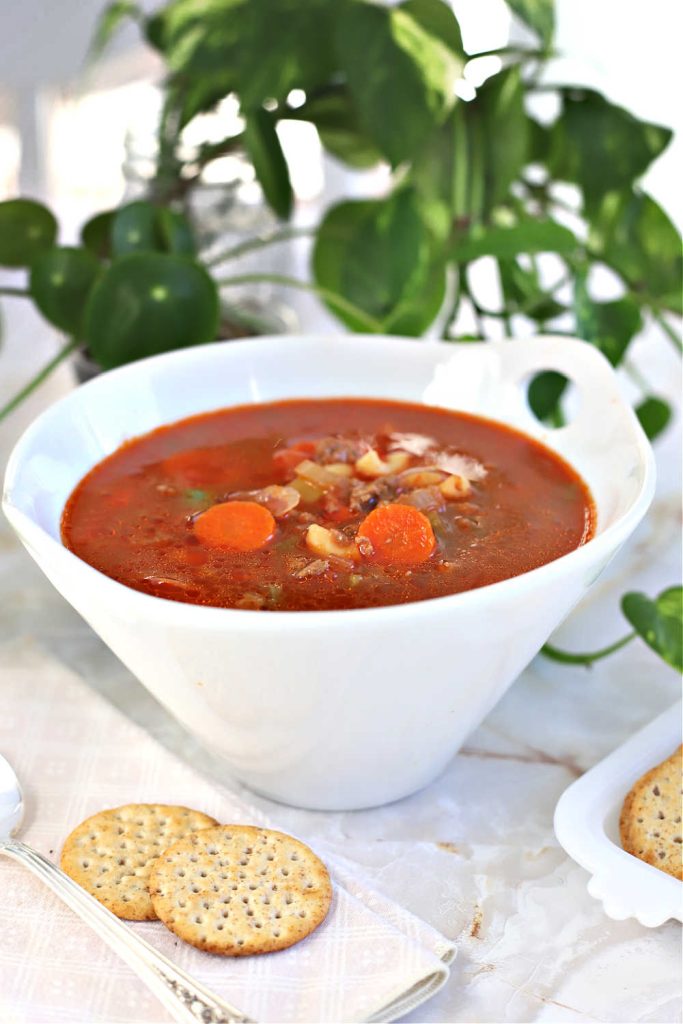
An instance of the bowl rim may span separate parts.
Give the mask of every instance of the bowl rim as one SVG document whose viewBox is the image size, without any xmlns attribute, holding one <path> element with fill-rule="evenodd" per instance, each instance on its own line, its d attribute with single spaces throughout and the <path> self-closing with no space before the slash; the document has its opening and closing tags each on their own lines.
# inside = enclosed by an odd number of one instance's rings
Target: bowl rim
<svg viewBox="0 0 683 1024">
<path fill-rule="evenodd" d="M 176 601 L 137 590 L 113 579 L 80 558 L 19 508 L 12 500 L 12 485 L 26 449 L 44 427 L 45 422 L 62 408 L 79 400 L 76 396 L 134 376 L 144 367 L 158 362 L 183 364 L 216 351 L 239 346 L 256 347 L 275 342 L 289 346 L 316 341 L 403 343 L 417 345 L 424 351 L 456 351 L 459 345 L 472 352 L 472 344 L 386 335 L 338 334 L 311 332 L 283 337 L 275 335 L 208 343 L 147 357 L 111 370 L 77 387 L 44 409 L 26 428 L 15 443 L 6 466 L 2 502 L 3 511 L 18 534 L 34 541 L 34 548 L 47 548 L 68 567 L 71 574 L 81 574 L 84 584 L 109 591 L 112 603 L 126 601 L 131 613 L 155 619 L 159 617 L 187 626 L 221 629 L 230 623 L 242 630 L 277 630 L 294 626 L 307 628 L 330 627 L 334 623 L 373 628 L 382 616 L 400 621 L 438 612 L 457 611 L 464 605 L 479 607 L 506 601 L 512 591 L 527 586 L 533 589 L 562 575 L 570 563 L 578 570 L 609 556 L 645 515 L 654 494 L 656 471 L 652 448 L 632 410 L 622 397 L 623 408 L 630 416 L 634 442 L 643 470 L 642 483 L 630 506 L 612 523 L 585 543 L 558 558 L 515 576 L 466 591 L 397 604 L 345 609 L 282 610 L 267 614 L 256 614 L 254 610 L 220 607 Z M 583 340 L 563 336 L 533 335 L 533 341 L 558 341 L 579 346 L 592 359 L 615 373 L 603 354 Z M 546 441 L 533 438 L 553 451 L 551 431 Z M 308 396 L 291 395 L 267 401 L 276 401 Z M 509 424 L 513 429 L 532 437 L 524 428 Z M 482 344 L 482 351 L 500 342 Z M 523 344 L 524 338 L 515 338 L 513 344 Z"/>
</svg>

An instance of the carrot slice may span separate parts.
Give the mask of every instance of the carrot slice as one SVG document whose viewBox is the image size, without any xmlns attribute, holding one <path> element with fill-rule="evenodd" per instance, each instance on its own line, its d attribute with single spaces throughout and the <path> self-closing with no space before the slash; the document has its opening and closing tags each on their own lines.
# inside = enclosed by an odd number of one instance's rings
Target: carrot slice
<svg viewBox="0 0 683 1024">
<path fill-rule="evenodd" d="M 193 523 L 195 536 L 206 546 L 239 552 L 246 552 L 256 550 L 262 547 L 273 537 L 276 526 L 274 517 L 265 507 L 255 502 L 234 500 L 214 505 L 198 516 Z"/>
<path fill-rule="evenodd" d="M 372 549 L 366 556 L 378 562 L 389 564 L 416 564 L 429 558 L 435 549 L 436 543 L 432 527 L 427 517 L 419 510 L 413 506 L 400 504 L 388 504 L 376 508 L 362 521 L 357 534 L 357 540 L 367 539 Z M 359 545 L 362 554 L 364 545 Z"/>
</svg>

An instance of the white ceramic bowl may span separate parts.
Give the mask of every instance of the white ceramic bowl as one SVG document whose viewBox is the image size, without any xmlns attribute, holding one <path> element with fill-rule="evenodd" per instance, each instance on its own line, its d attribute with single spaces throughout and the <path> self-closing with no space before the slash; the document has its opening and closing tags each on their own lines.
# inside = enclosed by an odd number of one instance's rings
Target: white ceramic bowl
<svg viewBox="0 0 683 1024">
<path fill-rule="evenodd" d="M 74 391 L 42 414 L 17 443 L 7 469 L 3 509 L 25 545 L 50 580 L 139 679 L 195 735 L 224 758 L 228 772 L 273 799 L 311 808 L 356 809 L 395 800 L 420 788 L 435 777 L 589 587 L 643 517 L 655 487 L 652 452 L 604 357 L 582 342 L 551 337 L 483 344 L 450 344 L 393 338 L 308 336 L 214 344 L 145 360 L 106 374 Z M 235 404 L 300 396 L 386 396 L 474 412 L 523 429 L 573 463 L 592 490 L 598 510 L 598 534 L 586 545 L 532 572 L 476 590 L 408 605 L 345 611 L 259 613 L 176 603 L 134 591 L 102 575 L 62 546 L 58 527 L 64 503 L 81 476 L 126 439 L 185 416 Z M 578 390 L 578 412 L 571 424 L 555 431 L 540 426 L 526 406 L 526 384 L 533 373 L 550 368 L 568 375 Z"/>
</svg>

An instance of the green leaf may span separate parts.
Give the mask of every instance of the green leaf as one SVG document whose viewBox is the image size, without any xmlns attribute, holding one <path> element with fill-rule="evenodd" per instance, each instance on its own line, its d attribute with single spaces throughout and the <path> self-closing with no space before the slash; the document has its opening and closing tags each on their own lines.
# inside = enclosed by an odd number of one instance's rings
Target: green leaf
<svg viewBox="0 0 683 1024">
<path fill-rule="evenodd" d="M 489 78 L 479 90 L 474 101 L 463 105 L 472 120 L 480 125 L 480 130 L 484 140 L 484 156 L 481 171 L 484 183 L 484 210 L 489 211 L 508 197 L 510 185 L 516 180 L 529 159 L 530 132 L 529 121 L 524 108 L 525 89 L 519 66 L 513 66 Z"/>
<path fill-rule="evenodd" d="M 643 174 L 649 165 L 668 145 L 672 134 L 669 129 L 639 120 L 622 108 L 611 103 L 592 89 L 574 89 L 562 90 L 563 107 L 561 115 L 552 127 L 551 150 L 547 165 L 553 178 L 577 183 L 583 190 L 588 211 L 609 191 L 622 189 L 630 185 Z"/>
<path fill-rule="evenodd" d="M 549 220 L 537 220 L 527 219 L 509 227 L 476 228 L 465 238 L 456 242 L 451 256 L 459 263 L 469 262 L 482 256 L 490 255 L 498 259 L 508 260 L 525 253 L 553 252 L 566 255 L 576 251 L 577 240 L 568 228 Z"/>
<path fill-rule="evenodd" d="M 590 225 L 589 244 L 592 252 L 623 277 L 631 290 L 641 296 L 645 302 L 681 313 L 681 278 L 683 271 L 683 262 L 680 237 L 675 227 L 661 208 L 652 198 L 641 192 L 610 194 L 605 198 Z"/>
<path fill-rule="evenodd" d="M 161 250 L 164 246 L 158 222 L 158 208 L 148 201 L 138 200 L 119 208 L 115 213 L 111 229 L 111 242 L 114 255 L 119 256 L 132 252 Z"/>
<path fill-rule="evenodd" d="M 337 8 L 327 0 L 282 0 L 268 4 L 251 0 L 174 0 L 147 22 L 147 39 L 163 53 L 172 73 L 172 81 L 180 96 L 181 125 L 187 123 L 195 114 L 209 109 L 230 92 L 238 92 L 244 110 L 258 110 L 267 99 L 282 101 L 293 87 L 311 91 L 334 77 L 333 22 Z"/>
<path fill-rule="evenodd" d="M 382 154 L 360 126 L 358 115 L 351 97 L 345 87 L 340 86 L 333 91 L 314 98 L 298 110 L 292 116 L 311 122 L 316 128 L 323 146 L 332 154 L 350 166 L 361 169 L 373 166 L 382 161 Z"/>
<path fill-rule="evenodd" d="M 578 335 L 598 348 L 615 367 L 620 364 L 629 345 L 634 337 L 643 327 L 642 316 L 637 303 L 628 296 L 609 302 L 599 302 L 592 300 L 587 290 L 585 278 L 582 274 L 577 274 L 575 281 L 574 308 Z"/>
<path fill-rule="evenodd" d="M 430 202 L 439 202 L 449 211 L 454 220 L 472 224 L 487 220 L 493 208 L 508 197 L 510 187 L 528 161 L 528 122 L 523 105 L 523 90 L 518 68 L 512 68 L 495 76 L 480 89 L 475 100 L 457 105 L 441 128 L 431 134 L 415 159 L 411 177 L 423 197 Z"/>
<path fill-rule="evenodd" d="M 290 91 L 296 88 L 311 91 L 329 81 L 337 69 L 333 43 L 337 5 L 329 0 L 279 0 L 275 3 L 254 2 L 250 0 L 241 10 L 239 17 L 239 43 L 235 55 L 242 108 L 249 110 L 259 108 L 267 99 L 284 100 Z"/>
<path fill-rule="evenodd" d="M 251 160 L 267 201 L 276 214 L 283 219 L 287 219 L 291 213 L 293 202 L 293 193 L 286 161 L 277 135 L 274 118 L 267 110 L 260 109 L 246 114 L 243 137 L 246 150 Z"/>
<path fill-rule="evenodd" d="M 145 32 L 148 42 L 162 53 L 171 73 L 167 83 L 167 90 L 172 89 L 176 95 L 181 127 L 192 119 L 197 113 L 211 109 L 221 98 L 238 89 L 237 65 L 243 33 L 243 19 L 247 6 L 247 0 L 172 0 L 145 22 Z M 251 55 L 255 63 L 262 60 L 262 55 Z"/>
<path fill-rule="evenodd" d="M 81 338 L 85 304 L 91 290 L 101 271 L 101 263 L 88 250 L 81 248 L 61 247 L 48 250 L 38 255 L 32 265 L 30 276 L 30 292 L 39 310 L 47 320 L 66 333 Z"/>
<path fill-rule="evenodd" d="M 535 268 L 528 269 L 522 266 L 514 259 L 499 259 L 498 266 L 505 305 L 509 312 L 521 313 L 534 320 L 543 321 L 553 319 L 566 311 L 566 307 L 557 301 L 542 287 L 538 273 Z"/>
<path fill-rule="evenodd" d="M 103 9 L 98 18 L 90 47 L 89 59 L 93 60 L 100 56 L 111 40 L 114 34 L 125 21 L 130 19 L 138 22 L 142 16 L 142 12 L 139 6 L 131 0 L 114 0 Z"/>
<path fill-rule="evenodd" d="M 654 396 L 650 396 L 637 406 L 635 410 L 636 415 L 648 439 L 652 441 L 665 430 L 670 421 L 672 413 L 670 405 L 664 400 Z"/>
<path fill-rule="evenodd" d="M 622 600 L 622 611 L 633 627 L 645 642 L 670 665 L 679 672 L 683 671 L 683 587 L 677 586 L 664 591 L 653 601 L 643 593 L 635 592 L 626 594 Z"/>
<path fill-rule="evenodd" d="M 161 206 L 157 211 L 157 225 L 159 234 L 163 242 L 163 246 L 166 251 L 192 256 L 196 254 L 196 245 L 192 229 L 187 219 L 182 213 Z"/>
<path fill-rule="evenodd" d="M 233 68 L 229 65 L 218 72 L 204 75 L 198 74 L 186 77 L 181 75 L 175 76 L 171 81 L 177 97 L 177 106 L 179 125 L 181 129 L 191 121 L 196 115 L 210 111 L 225 97 L 236 89 L 236 81 Z"/>
<path fill-rule="evenodd" d="M 552 142 L 553 138 L 552 127 L 541 123 L 530 117 L 528 121 L 529 145 L 528 157 L 530 163 L 539 163 L 543 164 L 547 163 L 550 157 Z"/>
<path fill-rule="evenodd" d="M 554 5 L 553 0 L 508 0 L 508 4 L 517 17 L 536 33 L 547 50 L 552 42 L 555 28 Z"/>
<path fill-rule="evenodd" d="M 449 3 L 442 0 L 406 0 L 399 7 L 432 36 L 440 40 L 458 57 L 463 60 L 467 60 L 462 41 L 462 36 L 458 22 Z"/>
<path fill-rule="evenodd" d="M 533 377 L 528 388 L 527 397 L 530 407 L 538 419 L 543 422 L 547 422 L 556 414 L 560 400 L 566 388 L 568 382 L 566 377 L 555 371 L 545 371 Z"/>
<path fill-rule="evenodd" d="M 81 229 L 80 237 L 83 246 L 100 259 L 109 259 L 111 255 L 111 235 L 114 218 L 116 214 L 116 210 L 109 210 L 96 215 L 86 222 Z"/>
<path fill-rule="evenodd" d="M 145 38 L 149 45 L 160 53 L 166 55 L 168 44 L 166 36 L 167 27 L 166 22 L 167 11 L 173 5 L 170 4 L 166 7 L 159 10 L 154 14 L 148 17 L 144 23 L 143 29 Z"/>
<path fill-rule="evenodd" d="M 188 257 L 162 253 L 132 253 L 115 259 L 93 288 L 86 305 L 85 316 L 85 337 L 93 357 L 103 368 L 108 369 L 147 356 L 214 340 L 218 331 L 219 305 L 216 285 L 204 269 Z"/>
<path fill-rule="evenodd" d="M 413 157 L 435 126 L 442 122 L 455 102 L 454 85 L 460 75 L 462 63 L 445 43 L 428 32 L 402 7 L 386 8 L 364 2 L 353 2 L 338 6 L 336 40 L 339 57 L 358 111 L 361 126 L 394 166 Z"/>
<path fill-rule="evenodd" d="M 442 303 L 445 285 L 445 273 L 433 235 L 422 217 L 418 199 L 412 189 L 402 189 L 385 200 L 341 203 L 327 213 L 318 231 L 313 258 L 314 277 L 318 285 L 343 297 L 395 332 L 414 335 L 421 334 L 434 319 Z M 352 329 L 361 329 L 361 324 L 330 302 L 329 307 Z"/>
<path fill-rule="evenodd" d="M 227 63 L 234 63 L 240 39 L 241 21 L 247 8 L 248 0 L 171 0 L 146 21 L 145 32 L 147 40 L 163 54 L 171 70 L 185 74 L 202 73 L 209 75 L 217 71 Z"/>
<path fill-rule="evenodd" d="M 11 267 L 29 267 L 38 254 L 52 247 L 57 235 L 57 223 L 53 215 L 44 205 L 29 199 L 15 199 L 0 203 L 0 266 Z"/>
</svg>

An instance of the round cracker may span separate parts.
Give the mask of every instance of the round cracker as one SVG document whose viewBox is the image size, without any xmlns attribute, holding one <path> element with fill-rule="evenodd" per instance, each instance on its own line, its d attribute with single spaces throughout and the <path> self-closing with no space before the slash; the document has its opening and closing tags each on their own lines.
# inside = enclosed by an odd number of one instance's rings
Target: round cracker
<svg viewBox="0 0 683 1024">
<path fill-rule="evenodd" d="M 242 956 L 272 952 L 289 947 L 306 937 L 325 920 L 331 902 L 332 888 L 327 868 L 306 845 L 284 833 L 252 826 L 227 825 L 193 834 L 173 845 L 155 862 L 150 879 L 150 892 L 155 912 L 161 921 L 180 938 L 198 948 L 226 956 Z"/>
<path fill-rule="evenodd" d="M 150 871 L 155 861 L 168 847 L 189 833 L 217 825 L 215 819 L 201 812 L 180 806 L 156 804 L 131 804 L 103 811 L 88 818 L 74 829 L 64 843 L 60 864 L 66 873 L 118 917 L 136 921 L 156 919 L 148 887 Z"/>
<path fill-rule="evenodd" d="M 667 760 L 656 766 L 638 780 L 627 795 L 623 805 L 620 820 L 620 834 L 623 848 L 629 853 L 679 879 L 683 879 L 683 843 L 681 801 L 682 763 L 683 747 L 679 747 Z"/>
</svg>

